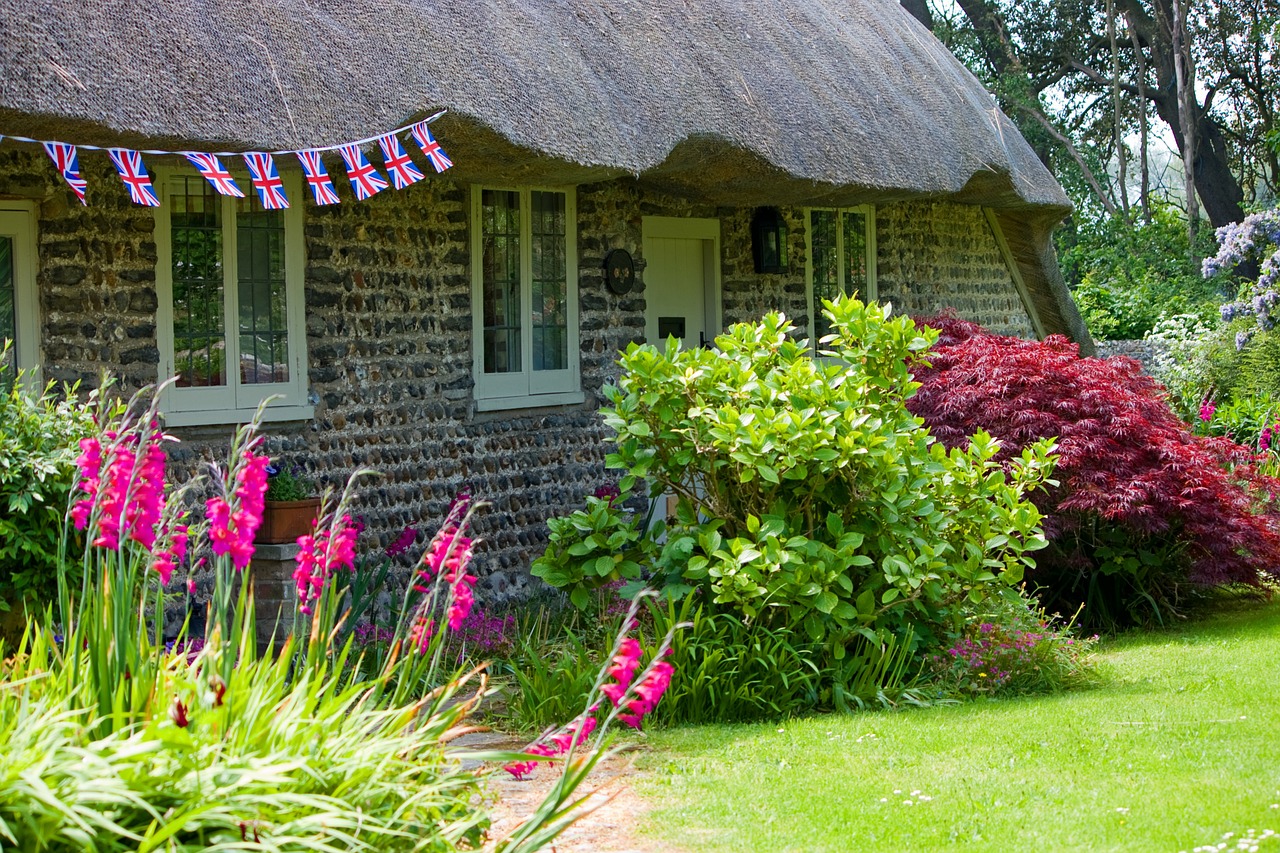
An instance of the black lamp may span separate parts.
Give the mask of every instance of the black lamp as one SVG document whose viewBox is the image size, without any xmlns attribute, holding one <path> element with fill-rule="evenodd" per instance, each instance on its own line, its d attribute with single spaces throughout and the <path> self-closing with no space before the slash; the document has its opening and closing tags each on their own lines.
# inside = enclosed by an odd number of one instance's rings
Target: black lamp
<svg viewBox="0 0 1280 853">
<path fill-rule="evenodd" d="M 784 219 L 777 207 L 762 207 L 755 210 L 751 224 L 752 246 L 755 271 L 759 273 L 785 273 L 787 269 L 787 256 L 786 245 L 787 231 Z"/>
</svg>

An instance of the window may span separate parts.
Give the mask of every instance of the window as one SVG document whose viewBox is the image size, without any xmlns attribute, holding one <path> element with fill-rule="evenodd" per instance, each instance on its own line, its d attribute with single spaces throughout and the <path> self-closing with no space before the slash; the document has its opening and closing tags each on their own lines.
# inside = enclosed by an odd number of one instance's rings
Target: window
<svg viewBox="0 0 1280 853">
<path fill-rule="evenodd" d="M 473 336 L 475 390 L 478 409 L 485 410 L 582 402 L 579 373 L 575 200 L 572 191 L 531 189 L 518 190 L 475 188 L 472 202 Z"/>
<path fill-rule="evenodd" d="M 0 341 L 6 339 L 14 342 L 5 357 L 7 378 L 11 380 L 19 369 L 31 372 L 37 368 L 38 350 L 37 293 L 35 283 L 35 203 L 0 201 Z"/>
<path fill-rule="evenodd" d="M 167 421 L 173 425 L 240 422 L 250 419 L 263 399 L 277 394 L 263 417 L 270 420 L 300 419 L 312 416 L 307 397 L 302 268 L 301 188 L 295 174 L 283 177 L 294 207 L 286 210 L 265 210 L 252 189 L 241 199 L 220 195 L 200 176 L 168 172 L 160 177 L 161 207 L 157 209 L 158 289 L 158 331 L 161 377 L 177 376 L 163 401 Z"/>
<path fill-rule="evenodd" d="M 808 290 L 809 314 L 812 319 L 812 338 L 815 343 L 830 332 L 829 322 L 822 313 L 824 300 L 832 300 L 838 295 L 853 295 L 864 301 L 874 301 L 877 297 L 875 274 L 875 213 L 872 205 L 854 208 L 826 210 L 814 209 L 809 212 L 808 245 Z"/>
</svg>

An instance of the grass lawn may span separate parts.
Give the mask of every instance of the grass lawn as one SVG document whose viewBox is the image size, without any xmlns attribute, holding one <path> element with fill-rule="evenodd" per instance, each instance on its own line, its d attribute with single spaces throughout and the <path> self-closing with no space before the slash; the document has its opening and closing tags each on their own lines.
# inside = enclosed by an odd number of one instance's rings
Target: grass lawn
<svg viewBox="0 0 1280 853">
<path fill-rule="evenodd" d="M 1259 839 L 1280 825 L 1280 602 L 1236 608 L 1180 629 L 1122 637 L 1101 647 L 1106 686 L 1072 694 L 848 716 L 827 715 L 770 725 L 710 726 L 655 732 L 637 789 L 654 807 L 640 829 L 657 843 L 697 851 L 824 851 L 932 849 L 954 847 L 978 850 L 1187 850 L 1224 842 L 1233 850 L 1251 828 Z M 1280 835 L 1262 839 L 1261 850 L 1280 850 Z"/>
</svg>

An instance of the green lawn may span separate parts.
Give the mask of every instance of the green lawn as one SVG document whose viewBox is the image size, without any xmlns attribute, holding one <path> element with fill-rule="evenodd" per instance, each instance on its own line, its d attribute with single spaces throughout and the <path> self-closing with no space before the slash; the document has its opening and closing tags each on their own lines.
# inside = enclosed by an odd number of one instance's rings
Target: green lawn
<svg viewBox="0 0 1280 853">
<path fill-rule="evenodd" d="M 1186 850 L 1223 843 L 1232 850 L 1253 829 L 1264 850 L 1280 850 L 1280 836 L 1262 837 L 1280 822 L 1280 602 L 1225 612 L 1181 629 L 1123 637 L 1101 647 L 1107 686 L 1073 694 L 849 716 L 822 716 L 773 725 L 713 726 L 656 732 L 636 787 L 654 806 L 641 831 L 657 843 L 698 851 L 801 851 L 908 850 L 960 847 L 976 850 Z"/>
</svg>

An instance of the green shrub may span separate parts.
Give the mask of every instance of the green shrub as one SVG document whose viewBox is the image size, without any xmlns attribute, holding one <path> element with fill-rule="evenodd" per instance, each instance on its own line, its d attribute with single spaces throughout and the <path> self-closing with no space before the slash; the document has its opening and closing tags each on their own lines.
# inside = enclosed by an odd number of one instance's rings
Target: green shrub
<svg viewBox="0 0 1280 853">
<path fill-rule="evenodd" d="M 1063 273 L 1093 337 L 1108 340 L 1143 338 L 1161 319 L 1177 314 L 1192 314 L 1207 320 L 1213 319 L 1223 298 L 1224 276 L 1205 279 L 1192 260 L 1188 248 L 1186 224 L 1181 212 L 1169 207 L 1157 208 L 1152 223 L 1128 223 L 1121 219 L 1078 222 L 1062 231 L 1057 237 Z M 1200 258 L 1213 251 L 1212 235 L 1203 232 L 1197 254 Z"/>
<path fill-rule="evenodd" d="M 32 606 L 38 610 L 55 599 L 59 543 L 75 473 L 74 461 L 80 452 L 79 441 L 92 431 L 92 404 L 78 403 L 74 386 L 56 394 L 52 382 L 36 395 L 20 377 L 7 377 L 7 357 L 0 351 L 0 610 Z"/>
<path fill-rule="evenodd" d="M 574 604 L 584 609 L 590 601 L 590 590 L 601 588 L 621 578 L 632 580 L 640 577 L 643 565 L 650 563 L 657 552 L 656 544 L 641 527 L 641 520 L 623 506 L 628 494 L 609 498 L 588 495 L 586 509 L 573 512 L 568 516 L 548 519 L 549 538 L 547 551 L 532 564 L 531 574 L 558 588 L 569 588 Z"/>
<path fill-rule="evenodd" d="M 573 613 L 540 607 L 518 622 L 511 652 L 496 661 L 496 672 L 509 677 L 512 687 L 500 715 L 519 731 L 540 731 L 569 719 L 580 713 L 585 699 L 590 693 L 603 662 L 604 654 L 619 626 L 617 619 L 603 621 L 587 626 Z"/>
<path fill-rule="evenodd" d="M 659 709 L 655 719 L 666 724 L 700 724 L 782 719 L 814 710 L 823 702 L 825 649 L 791 628 L 748 624 L 732 612 L 720 612 L 694 594 L 681 601 L 649 602 L 655 635 L 663 635 L 670 626 L 685 623 L 690 627 L 676 635 L 669 658 L 676 670 L 667 694 L 672 701 Z"/>
<path fill-rule="evenodd" d="M 1033 551 L 1044 546 L 1039 513 L 1025 497 L 1051 470 L 1050 441 L 1036 443 L 1003 468 L 994 461 L 999 445 L 980 432 L 969 447 L 947 452 L 904 405 L 918 386 L 911 377 L 935 337 L 906 318 L 889 319 L 885 308 L 848 299 L 828 304 L 833 333 L 822 342 L 831 349 L 820 361 L 782 315 L 769 315 L 757 324 L 738 324 L 716 340 L 715 350 L 631 345 L 620 361 L 624 372 L 603 415 L 617 437 L 607 465 L 625 470 L 623 490 L 646 478 L 655 494 L 677 495 L 676 520 L 666 530 L 653 581 L 674 598 L 700 587 L 714 604 L 771 627 L 801 627 L 810 640 L 828 639 L 837 657 L 858 632 L 880 643 L 885 629 L 903 635 L 912 624 L 927 638 L 929 624 L 946 618 L 948 608 L 966 597 L 979 600 L 999 585 L 1019 583 Z M 570 590 L 588 581 L 556 575 Z"/>
</svg>

